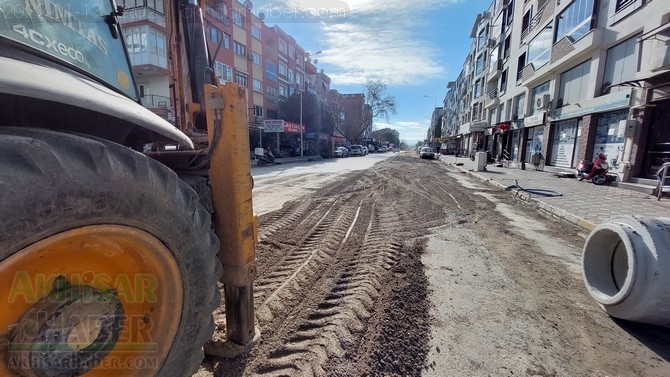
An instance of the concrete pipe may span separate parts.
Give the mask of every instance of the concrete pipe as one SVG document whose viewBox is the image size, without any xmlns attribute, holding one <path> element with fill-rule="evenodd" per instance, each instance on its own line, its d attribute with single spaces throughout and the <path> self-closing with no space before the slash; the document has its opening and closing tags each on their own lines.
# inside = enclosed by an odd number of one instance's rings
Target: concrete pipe
<svg viewBox="0 0 670 377">
<path fill-rule="evenodd" d="M 597 226 L 588 237 L 583 250 L 582 271 L 585 284 L 590 296 L 612 317 L 638 322 L 661 325 L 670 324 L 670 218 L 632 217 L 620 217 L 611 219 Z"/>
</svg>

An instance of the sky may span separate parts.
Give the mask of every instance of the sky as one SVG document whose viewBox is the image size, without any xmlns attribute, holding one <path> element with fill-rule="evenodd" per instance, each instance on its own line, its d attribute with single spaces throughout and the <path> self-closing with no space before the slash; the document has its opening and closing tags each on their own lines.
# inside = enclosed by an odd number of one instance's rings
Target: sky
<svg viewBox="0 0 670 377">
<path fill-rule="evenodd" d="M 472 41 L 470 34 L 477 14 L 487 10 L 493 0 L 333 0 L 261 0 L 253 2 L 253 12 L 258 15 L 262 12 L 265 24 L 272 26 L 277 25 L 294 38 L 301 47 L 312 54 L 322 51 L 311 58 L 317 60 L 316 67 L 331 77 L 331 89 L 336 89 L 341 93 L 362 93 L 368 79 L 381 79 L 387 86 L 387 93 L 396 99 L 397 113 L 391 116 L 388 122 L 384 119 L 374 119 L 374 129 L 391 128 L 399 132 L 401 141 L 405 141 L 411 146 L 425 139 L 434 107 L 441 106 L 447 91 L 447 82 L 455 80 L 461 71 Z"/>
</svg>

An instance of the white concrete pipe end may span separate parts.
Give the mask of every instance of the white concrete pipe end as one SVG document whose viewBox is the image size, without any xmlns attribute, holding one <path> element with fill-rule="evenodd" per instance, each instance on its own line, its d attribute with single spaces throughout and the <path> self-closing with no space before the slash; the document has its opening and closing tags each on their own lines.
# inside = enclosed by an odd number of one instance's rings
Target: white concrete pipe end
<svg viewBox="0 0 670 377">
<path fill-rule="evenodd" d="M 584 246 L 582 262 L 582 273 L 587 290 L 593 299 L 611 316 L 632 321 L 655 324 L 670 324 L 670 218 L 620 217 L 611 219 L 597 226 L 588 237 Z"/>
</svg>

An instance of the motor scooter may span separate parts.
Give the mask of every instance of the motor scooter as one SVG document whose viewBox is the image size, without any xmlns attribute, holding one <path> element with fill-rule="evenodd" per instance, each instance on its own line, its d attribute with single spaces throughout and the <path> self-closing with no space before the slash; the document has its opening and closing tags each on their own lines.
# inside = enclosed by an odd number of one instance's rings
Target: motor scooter
<svg viewBox="0 0 670 377">
<path fill-rule="evenodd" d="M 607 160 L 607 156 L 601 151 L 593 161 L 583 160 L 580 161 L 577 171 L 577 178 L 580 182 L 584 179 L 591 180 L 592 183 L 598 185 L 602 185 L 609 180 L 607 174 L 609 167 Z"/>
<path fill-rule="evenodd" d="M 274 165 L 280 165 L 281 163 L 276 161 L 274 154 L 270 151 L 265 151 L 259 148 L 257 148 L 255 155 L 257 162 L 257 166 L 261 167 L 269 164 Z M 262 151 L 263 153 L 261 154 L 258 152 Z"/>
</svg>

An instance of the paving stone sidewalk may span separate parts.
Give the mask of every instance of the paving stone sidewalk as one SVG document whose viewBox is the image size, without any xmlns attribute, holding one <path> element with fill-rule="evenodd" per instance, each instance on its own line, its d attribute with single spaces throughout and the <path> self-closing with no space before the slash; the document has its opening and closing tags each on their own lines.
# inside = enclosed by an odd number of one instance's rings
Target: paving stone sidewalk
<svg viewBox="0 0 670 377">
<path fill-rule="evenodd" d="M 597 225 L 610 218 L 622 215 L 632 215 L 670 217 L 670 197 L 663 197 L 659 202 L 654 196 L 631 190 L 608 185 L 598 186 L 588 181 L 579 181 L 575 178 L 559 178 L 555 172 L 545 171 L 528 170 L 500 167 L 496 167 L 492 164 L 488 164 L 485 171 L 477 172 L 475 162 L 467 158 L 451 156 L 440 156 L 440 160 L 446 164 L 452 169 L 456 169 L 499 187 L 504 188 L 511 186 L 517 181 L 519 186 L 528 189 L 541 189 L 559 192 L 563 196 L 549 197 L 513 190 L 521 199 L 532 201 L 542 209 L 590 231 Z"/>
</svg>

